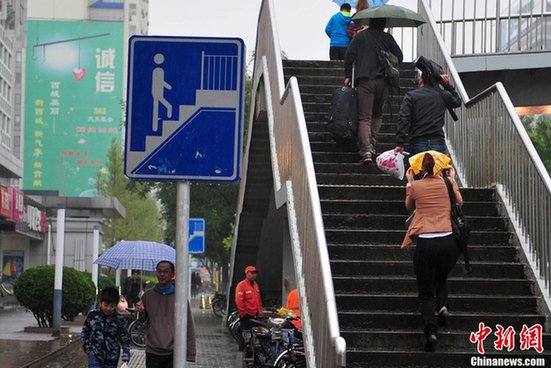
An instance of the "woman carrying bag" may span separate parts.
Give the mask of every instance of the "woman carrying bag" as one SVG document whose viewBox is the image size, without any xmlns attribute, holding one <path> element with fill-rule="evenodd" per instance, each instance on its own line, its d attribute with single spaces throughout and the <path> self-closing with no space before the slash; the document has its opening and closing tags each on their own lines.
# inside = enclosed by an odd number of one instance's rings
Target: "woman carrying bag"
<svg viewBox="0 0 551 368">
<path fill-rule="evenodd" d="M 407 232 L 401 247 L 406 249 L 416 238 L 416 248 L 413 256 L 414 268 L 417 280 L 420 310 L 424 323 L 424 331 L 426 340 L 425 351 L 434 351 L 437 341 L 437 325 L 444 326 L 448 315 L 448 292 L 447 281 L 448 275 L 457 262 L 460 252 L 453 234 L 450 214 L 451 208 L 450 198 L 443 176 L 443 169 L 447 169 L 447 176 L 452 185 L 458 205 L 462 206 L 463 200 L 460 191 L 454 179 L 455 171 L 449 164 L 449 157 L 434 151 L 420 153 L 410 158 L 411 167 L 406 174 L 407 181 L 405 206 L 408 210 L 416 212 Z M 422 179 L 414 181 L 414 176 L 419 168 L 422 174 Z"/>
</svg>

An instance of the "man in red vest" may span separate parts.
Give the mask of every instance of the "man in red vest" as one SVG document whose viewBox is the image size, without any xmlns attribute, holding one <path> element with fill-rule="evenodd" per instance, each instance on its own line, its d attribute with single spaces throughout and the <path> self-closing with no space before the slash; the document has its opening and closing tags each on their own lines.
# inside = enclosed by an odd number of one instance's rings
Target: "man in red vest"
<svg viewBox="0 0 551 368">
<path fill-rule="evenodd" d="M 247 266 L 245 269 L 246 278 L 240 282 L 236 287 L 235 294 L 235 302 L 240 318 L 240 323 L 245 343 L 247 343 L 250 338 L 251 323 L 250 318 L 262 317 L 263 313 L 260 291 L 258 284 L 256 281 L 257 271 L 254 266 Z M 241 351 L 244 346 L 240 346 Z"/>
<path fill-rule="evenodd" d="M 257 271 L 254 266 L 247 266 L 245 269 L 246 278 L 237 285 L 235 293 L 235 302 L 240 316 L 242 329 L 250 329 L 250 318 L 261 317 L 263 313 L 262 310 L 262 304 L 259 286 L 256 281 Z"/>
</svg>

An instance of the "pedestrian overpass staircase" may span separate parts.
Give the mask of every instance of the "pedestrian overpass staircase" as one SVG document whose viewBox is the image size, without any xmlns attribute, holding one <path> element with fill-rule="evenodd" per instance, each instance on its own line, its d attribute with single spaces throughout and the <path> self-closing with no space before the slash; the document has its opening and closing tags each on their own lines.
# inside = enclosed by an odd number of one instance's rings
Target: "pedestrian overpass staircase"
<svg viewBox="0 0 551 368">
<path fill-rule="evenodd" d="M 459 123 L 448 121 L 446 127 L 447 143 L 463 186 L 464 210 L 473 228 L 470 251 L 473 274 L 465 275 L 460 261 L 450 275 L 450 314 L 448 326 L 439 330 L 437 352 L 423 353 L 422 321 L 417 310 L 417 290 L 410 250 L 400 250 L 407 213 L 404 208 L 405 190 L 402 182 L 378 171 L 375 165 L 365 167 L 359 164 L 355 148 L 336 145 L 325 130 L 331 92 L 344 81 L 340 62 L 281 60 L 272 0 L 263 0 L 255 56 L 251 113 L 244 159 L 235 237 L 232 252 L 232 289 L 241 278 L 243 266 L 256 260 L 258 247 L 266 222 L 262 221 L 273 208 L 285 210 L 294 268 L 300 297 L 308 367 L 470 367 L 472 358 L 488 359 L 495 357 L 544 358 L 551 363 L 548 316 L 550 271 L 549 260 L 551 201 L 551 181 L 519 121 L 501 84 L 496 84 L 472 99 L 467 95 L 430 14 L 424 14 L 429 21 L 418 35 L 418 53 L 436 61 L 447 69 L 465 104 L 458 112 Z M 401 95 L 390 97 L 377 149 L 379 153 L 393 147 L 398 109 L 404 93 L 415 86 L 412 63 L 403 63 Z M 514 328 L 514 350 L 495 349 L 497 325 Z M 526 345 L 524 326 L 532 329 L 542 326 L 542 355 Z M 477 353 L 477 344 L 470 341 L 471 334 L 478 332 L 481 322 L 492 331 L 483 341 L 484 355 Z M 428 4 L 420 0 L 420 13 L 427 12 Z"/>
<path fill-rule="evenodd" d="M 358 163 L 359 158 L 356 147 L 344 147 L 335 143 L 327 131 L 327 114 L 333 90 L 342 84 L 343 63 L 339 62 L 309 61 L 283 61 L 285 77 L 295 76 L 298 80 L 316 175 L 331 267 L 341 334 L 347 342 L 347 367 L 422 367 L 458 367 L 469 366 L 470 357 L 477 355 L 477 345 L 469 341 L 470 333 L 478 331 L 480 321 L 495 331 L 498 324 L 505 328 L 512 326 L 516 333 L 514 354 L 532 357 L 538 354 L 533 350 L 521 351 L 519 336 L 523 326 L 545 325 L 545 315 L 542 310 L 542 300 L 526 272 L 515 235 L 511 230 L 495 190 L 487 188 L 462 188 L 465 203 L 463 209 L 473 228 L 470 251 L 473 273 L 466 276 L 460 263 L 456 266 L 450 277 L 450 314 L 448 327 L 440 329 L 436 353 L 422 353 L 423 342 L 422 323 L 417 307 L 417 290 L 412 261 L 413 246 L 409 251 L 399 248 L 405 234 L 404 223 L 408 215 L 404 207 L 405 189 L 403 182 L 379 171 L 375 164 L 365 167 Z M 378 152 L 394 148 L 397 114 L 403 95 L 397 95 L 390 98 L 384 117 Z M 402 94 L 414 88 L 416 82 L 412 63 L 403 63 L 402 68 Z M 505 356 L 493 347 L 497 337 L 492 334 L 484 341 L 485 357 Z M 545 334 L 543 340 L 545 350 L 551 349 L 551 335 Z"/>
</svg>

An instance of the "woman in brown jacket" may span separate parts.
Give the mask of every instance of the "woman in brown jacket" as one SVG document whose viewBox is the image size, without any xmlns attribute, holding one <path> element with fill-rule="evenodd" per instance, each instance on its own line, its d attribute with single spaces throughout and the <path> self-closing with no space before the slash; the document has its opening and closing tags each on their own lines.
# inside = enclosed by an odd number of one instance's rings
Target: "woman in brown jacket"
<svg viewBox="0 0 551 368">
<path fill-rule="evenodd" d="M 450 212 L 451 206 L 446 184 L 440 172 L 433 172 L 435 164 L 434 158 L 430 153 L 426 153 L 423 158 L 422 167 L 423 179 L 415 181 L 412 168 L 406 174 L 408 182 L 406 189 L 406 209 L 416 211 L 402 244 L 402 248 L 408 247 L 416 237 L 416 248 L 413 256 L 414 268 L 417 280 L 420 310 L 424 323 L 424 329 L 426 340 L 425 351 L 433 351 L 437 342 L 437 325 L 445 325 L 445 321 L 448 314 L 448 297 L 447 278 L 449 273 L 455 265 L 459 256 L 459 250 L 452 232 Z M 452 184 L 458 204 L 462 206 L 463 202 L 459 189 L 454 179 L 455 172 L 452 167 L 448 172 L 449 179 Z"/>
</svg>

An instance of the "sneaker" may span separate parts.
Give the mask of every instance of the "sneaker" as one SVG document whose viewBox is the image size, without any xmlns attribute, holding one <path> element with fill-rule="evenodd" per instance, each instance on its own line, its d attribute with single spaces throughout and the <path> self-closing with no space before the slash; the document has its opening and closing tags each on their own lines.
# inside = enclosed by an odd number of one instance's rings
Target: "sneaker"
<svg viewBox="0 0 551 368">
<path fill-rule="evenodd" d="M 364 165 L 367 165 L 373 162 L 372 154 L 371 153 L 367 153 L 361 158 L 360 163 Z"/>
<path fill-rule="evenodd" d="M 424 349 L 427 352 L 433 352 L 435 349 L 437 342 L 437 338 L 436 333 L 432 332 L 426 335 L 426 343 Z"/>
<path fill-rule="evenodd" d="M 438 326 L 446 326 L 447 324 L 447 317 L 449 316 L 449 312 L 446 307 L 447 306 L 442 306 L 439 311 L 437 316 L 438 318 Z"/>
<path fill-rule="evenodd" d="M 429 352 L 433 352 L 437 343 L 437 327 L 434 325 L 427 325 L 425 328 L 424 334 L 426 339 L 426 342 L 424 347 L 424 351 Z"/>
</svg>

